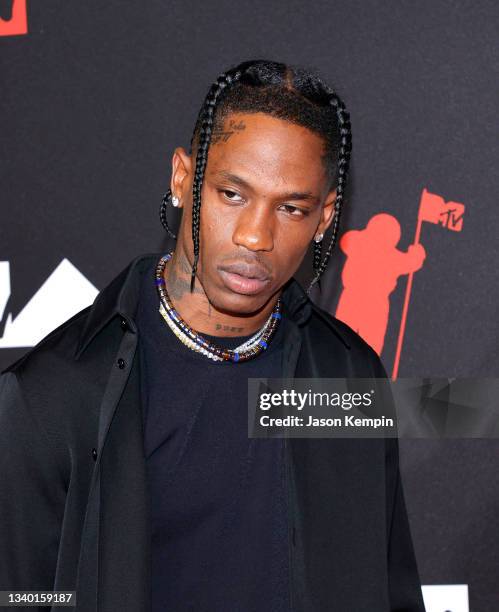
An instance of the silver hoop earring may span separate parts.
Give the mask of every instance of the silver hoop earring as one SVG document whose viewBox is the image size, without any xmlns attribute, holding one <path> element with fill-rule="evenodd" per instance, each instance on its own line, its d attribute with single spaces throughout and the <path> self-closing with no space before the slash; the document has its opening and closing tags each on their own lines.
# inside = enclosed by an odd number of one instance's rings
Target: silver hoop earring
<svg viewBox="0 0 499 612">
<path fill-rule="evenodd" d="M 321 233 L 320 233 L 316 235 L 314 239 L 316 243 L 320 242 L 323 238 L 323 234 Z"/>
<path fill-rule="evenodd" d="M 180 203 L 180 201 L 178 197 L 174 195 L 172 195 L 171 202 L 172 200 L 172 204 L 174 207 L 178 207 Z"/>
</svg>

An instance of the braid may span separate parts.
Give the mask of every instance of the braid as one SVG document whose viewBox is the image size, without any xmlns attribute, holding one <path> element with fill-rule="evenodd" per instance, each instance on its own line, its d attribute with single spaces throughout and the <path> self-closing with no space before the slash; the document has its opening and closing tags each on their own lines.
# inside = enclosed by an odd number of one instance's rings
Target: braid
<svg viewBox="0 0 499 612">
<path fill-rule="evenodd" d="M 168 224 L 167 217 L 167 208 L 168 204 L 171 200 L 171 190 L 169 189 L 163 196 L 160 207 L 159 212 L 160 220 L 163 226 L 169 235 L 174 239 L 176 239 L 176 235 L 172 232 Z"/>
<path fill-rule="evenodd" d="M 221 74 L 216 81 L 210 88 L 206 97 L 205 102 L 200 112 L 200 122 L 199 137 L 193 186 L 192 229 L 192 235 L 194 250 L 194 260 L 191 272 L 191 284 L 190 289 L 193 290 L 199 257 L 199 240 L 201 197 L 202 186 L 206 167 L 213 126 L 217 100 L 224 89 L 238 80 L 243 72 L 238 69 Z"/>
<path fill-rule="evenodd" d="M 337 190 L 334 207 L 331 239 L 322 263 L 320 263 L 322 248 L 322 241 L 314 244 L 314 259 L 313 266 L 315 275 L 306 292 L 309 293 L 313 285 L 320 280 L 322 274 L 326 268 L 333 249 L 336 244 L 342 207 L 348 174 L 351 149 L 351 127 L 349 115 L 345 108 L 345 106 L 337 94 L 331 91 L 329 94 L 329 101 L 331 106 L 335 109 L 337 118 L 340 141 L 337 172 L 338 172 L 337 185 Z"/>
<path fill-rule="evenodd" d="M 322 240 L 318 242 L 314 241 L 313 268 L 314 272 L 318 271 L 320 266 L 322 253 Z"/>
</svg>

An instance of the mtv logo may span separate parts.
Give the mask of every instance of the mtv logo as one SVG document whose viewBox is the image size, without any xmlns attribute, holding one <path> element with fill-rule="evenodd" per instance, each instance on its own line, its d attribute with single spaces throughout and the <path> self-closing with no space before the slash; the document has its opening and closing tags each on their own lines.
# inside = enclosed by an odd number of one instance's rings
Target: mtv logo
<svg viewBox="0 0 499 612">
<path fill-rule="evenodd" d="M 468 584 L 449 584 L 447 585 L 422 585 L 423 596 L 426 612 L 469 612 L 469 607 Z"/>
<path fill-rule="evenodd" d="M 27 19 L 27 0 L 12 0 L 11 14 L 10 19 L 4 19 L 0 17 L 0 36 L 10 36 L 27 34 L 28 30 Z"/>
<path fill-rule="evenodd" d="M 465 205 L 458 202 L 447 202 L 440 196 L 429 192 L 424 188 L 421 197 L 418 217 L 421 221 L 425 221 L 440 225 L 445 228 L 454 231 L 462 231 L 463 225 L 463 218 L 465 210 Z"/>
<path fill-rule="evenodd" d="M 463 226 L 463 222 L 464 210 L 465 208 L 463 204 L 455 202 L 448 202 L 445 206 L 445 210 L 441 214 L 439 224 L 448 229 L 455 231 L 461 231 Z"/>
</svg>

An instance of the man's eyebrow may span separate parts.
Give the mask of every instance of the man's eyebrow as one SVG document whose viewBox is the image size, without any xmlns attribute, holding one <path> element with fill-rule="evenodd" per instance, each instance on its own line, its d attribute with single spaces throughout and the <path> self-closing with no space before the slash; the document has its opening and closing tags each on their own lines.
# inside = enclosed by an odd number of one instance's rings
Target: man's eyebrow
<svg viewBox="0 0 499 612">
<path fill-rule="evenodd" d="M 317 201 L 318 197 L 309 191 L 293 191 L 291 192 L 285 193 L 280 196 L 280 199 L 293 200 L 302 200 Z M 251 185 L 245 180 L 241 177 L 232 173 L 224 171 L 220 171 L 215 175 L 217 176 L 239 185 L 246 188 L 251 189 Z"/>
<path fill-rule="evenodd" d="M 243 187 L 250 188 L 251 190 L 251 188 L 250 184 L 241 177 L 232 173 L 230 173 L 226 171 L 221 171 L 216 174 L 216 176 L 217 176 L 239 185 Z"/>
</svg>

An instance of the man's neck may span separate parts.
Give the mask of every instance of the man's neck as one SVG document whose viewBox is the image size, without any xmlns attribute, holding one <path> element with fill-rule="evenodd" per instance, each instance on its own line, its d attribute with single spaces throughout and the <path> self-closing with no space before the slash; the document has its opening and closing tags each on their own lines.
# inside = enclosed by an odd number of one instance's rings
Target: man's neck
<svg viewBox="0 0 499 612">
<path fill-rule="evenodd" d="M 261 309 L 255 313 L 241 315 L 241 314 L 217 310 L 209 301 L 199 277 L 196 277 L 193 291 L 190 290 L 191 278 L 191 266 L 184 253 L 177 248 L 167 263 L 164 272 L 165 285 L 172 304 L 182 318 L 191 327 L 201 333 L 217 336 L 243 336 L 252 334 L 259 330 L 266 322 L 275 305 L 278 295 Z"/>
</svg>

